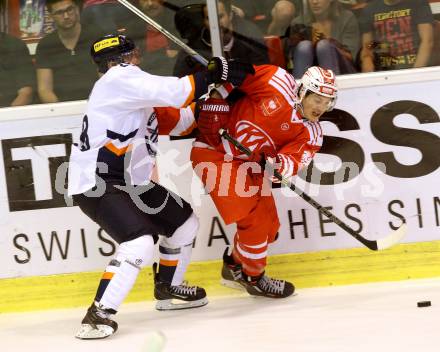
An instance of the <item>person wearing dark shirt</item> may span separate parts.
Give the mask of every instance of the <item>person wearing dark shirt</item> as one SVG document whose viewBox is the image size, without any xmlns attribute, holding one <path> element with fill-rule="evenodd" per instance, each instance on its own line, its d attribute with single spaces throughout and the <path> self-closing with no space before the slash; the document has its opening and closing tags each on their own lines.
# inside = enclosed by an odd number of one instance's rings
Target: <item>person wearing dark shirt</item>
<svg viewBox="0 0 440 352">
<path fill-rule="evenodd" d="M 0 107 L 16 106 L 25 105 L 32 103 L 33 93 L 35 85 L 35 74 L 28 48 L 24 42 L 19 39 L 0 31 Z"/>
<path fill-rule="evenodd" d="M 104 35 L 110 33 L 121 32 L 134 21 L 137 19 L 136 15 L 120 4 L 119 4 L 117 0 L 83 0 L 83 5 L 81 13 L 81 22 L 84 28 L 94 28 L 95 34 L 98 35 Z"/>
<path fill-rule="evenodd" d="M 426 0 L 373 0 L 364 10 L 361 17 L 362 44 L 361 61 L 362 72 L 367 72 L 409 68 L 424 67 L 429 64 L 433 43 L 433 16 L 429 4 Z"/>
<path fill-rule="evenodd" d="M 50 14 L 54 21 L 56 30 L 43 38 L 38 44 L 36 52 L 37 81 L 39 98 L 42 103 L 51 103 L 63 101 L 86 99 L 97 77 L 97 72 L 89 55 L 90 46 L 95 34 L 82 29 L 80 22 L 79 6 L 72 0 L 47 0 L 46 5 Z"/>
<path fill-rule="evenodd" d="M 233 0 L 233 11 L 243 17 L 250 20 L 259 26 L 259 27 L 266 35 L 272 35 L 283 36 L 291 21 L 302 12 L 302 0 Z"/>
<path fill-rule="evenodd" d="M 178 51 L 178 47 L 162 33 L 144 21 L 140 19 L 138 21 L 134 21 L 132 25 L 127 27 L 127 34 L 136 41 L 138 47 L 142 55 L 142 60 L 140 67 L 144 70 L 152 74 L 159 75 L 171 75 L 175 62 Z M 175 13 L 179 8 L 173 5 L 168 4 L 165 0 L 139 0 L 139 9 L 165 29 L 178 37 L 174 24 L 174 17 Z"/>
<path fill-rule="evenodd" d="M 224 56 L 229 59 L 236 59 L 245 62 L 255 64 L 264 64 L 269 62 L 268 52 L 263 39 L 263 35 L 256 25 L 237 16 L 233 13 L 230 0 L 220 0 L 218 3 L 218 10 L 219 24 L 221 28 L 223 41 Z M 203 56 L 208 58 L 212 56 L 212 51 L 207 11 L 206 5 L 202 7 L 204 19 L 204 24 L 201 28 L 199 35 L 195 40 L 189 41 L 188 45 Z M 187 54 L 183 51 L 180 51 L 177 57 L 176 63 L 173 74 L 180 77 L 200 70 L 200 65 L 196 62 Z M 182 38 L 186 35 L 181 33 Z M 186 19 L 189 21 L 193 18 Z M 184 7 L 181 11 L 185 11 Z M 180 20 L 184 20 L 183 16 Z"/>
</svg>

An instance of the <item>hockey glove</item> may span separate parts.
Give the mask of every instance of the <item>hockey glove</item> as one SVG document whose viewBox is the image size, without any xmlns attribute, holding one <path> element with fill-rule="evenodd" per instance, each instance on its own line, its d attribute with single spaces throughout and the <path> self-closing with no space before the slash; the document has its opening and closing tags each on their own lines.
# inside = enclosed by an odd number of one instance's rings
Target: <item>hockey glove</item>
<svg viewBox="0 0 440 352">
<path fill-rule="evenodd" d="M 287 156 L 281 153 L 277 153 L 271 148 L 266 146 L 256 152 L 254 152 L 249 156 L 249 160 L 259 163 L 263 170 L 267 169 L 266 171 L 271 175 L 270 180 L 275 183 L 280 183 L 279 179 L 273 175 L 273 172 L 276 171 L 284 178 L 288 178 L 292 177 L 295 173 L 295 166 L 293 160 Z"/>
<path fill-rule="evenodd" d="M 208 100 L 199 102 L 198 108 L 196 111 L 196 118 L 198 127 L 200 134 L 200 140 L 214 147 L 216 147 L 221 141 L 219 133 L 219 128 L 225 128 L 229 118 L 230 106 L 226 101 L 221 99 L 209 98 Z"/>
<path fill-rule="evenodd" d="M 279 152 L 275 157 L 268 157 L 267 160 L 273 167 L 283 178 L 288 179 L 293 176 L 296 172 L 295 171 L 295 164 L 293 160 L 288 156 Z M 277 178 L 275 176 L 271 176 L 271 181 L 275 183 L 280 183 L 281 181 Z"/>
<path fill-rule="evenodd" d="M 261 167 L 263 172 L 266 166 L 266 162 L 271 158 L 275 158 L 276 154 L 275 150 L 271 147 L 267 146 L 263 146 L 262 148 L 257 151 L 253 151 L 249 157 L 249 161 L 258 163 Z"/>
<path fill-rule="evenodd" d="M 240 86 L 248 74 L 255 74 L 254 68 L 252 64 L 242 62 L 234 60 L 227 60 L 223 57 L 213 57 L 208 63 L 208 84 L 214 83 L 219 84 L 227 82 L 232 83 L 235 87 Z"/>
</svg>

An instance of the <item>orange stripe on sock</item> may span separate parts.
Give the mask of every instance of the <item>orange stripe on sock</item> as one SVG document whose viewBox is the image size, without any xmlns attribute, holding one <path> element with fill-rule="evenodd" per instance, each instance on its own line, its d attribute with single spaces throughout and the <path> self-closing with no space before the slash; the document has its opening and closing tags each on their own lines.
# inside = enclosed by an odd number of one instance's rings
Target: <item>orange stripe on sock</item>
<svg viewBox="0 0 440 352">
<path fill-rule="evenodd" d="M 106 279 L 108 280 L 112 279 L 112 278 L 114 275 L 114 273 L 110 272 L 104 272 L 102 276 L 102 279 Z"/>
<path fill-rule="evenodd" d="M 178 260 L 170 260 L 160 259 L 160 265 L 169 266 L 177 266 L 178 262 Z"/>
</svg>

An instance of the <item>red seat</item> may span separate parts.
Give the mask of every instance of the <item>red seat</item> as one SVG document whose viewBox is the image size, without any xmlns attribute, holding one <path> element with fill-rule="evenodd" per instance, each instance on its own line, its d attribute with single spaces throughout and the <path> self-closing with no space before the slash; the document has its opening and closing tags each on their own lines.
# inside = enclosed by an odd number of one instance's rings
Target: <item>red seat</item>
<svg viewBox="0 0 440 352">
<path fill-rule="evenodd" d="M 286 68 L 286 61 L 283 48 L 283 44 L 279 36 L 265 36 L 264 39 L 266 45 L 268 50 L 268 53 L 270 64 L 281 67 Z"/>
</svg>

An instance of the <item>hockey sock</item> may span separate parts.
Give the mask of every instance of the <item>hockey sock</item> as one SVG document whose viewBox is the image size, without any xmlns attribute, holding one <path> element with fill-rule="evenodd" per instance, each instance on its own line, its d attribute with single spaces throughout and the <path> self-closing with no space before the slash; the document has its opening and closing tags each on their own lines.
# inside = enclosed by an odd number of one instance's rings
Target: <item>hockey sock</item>
<svg viewBox="0 0 440 352">
<path fill-rule="evenodd" d="M 234 245 L 231 254 L 230 258 L 231 257 L 235 264 L 241 264 L 241 261 L 238 254 L 236 249 L 238 244 L 238 234 L 235 234 L 234 239 Z"/>
<path fill-rule="evenodd" d="M 102 277 L 96 294 L 95 301 L 98 305 L 106 309 L 110 309 L 116 312 L 123 301 L 133 286 L 141 268 L 145 266 L 152 257 L 154 249 L 154 241 L 152 236 L 146 235 L 133 240 L 121 243 L 119 247 L 115 258 L 111 260 Z"/>
<path fill-rule="evenodd" d="M 180 248 L 174 248 L 176 249 L 165 247 L 161 245 L 159 247 L 159 259 L 160 257 L 159 266 L 159 281 L 164 282 L 171 284 L 175 272 L 177 267 L 181 250 Z"/>
<path fill-rule="evenodd" d="M 190 217 L 178 228 L 176 230 L 171 237 L 165 238 L 162 239 L 159 247 L 159 255 L 160 259 L 159 266 L 159 280 L 163 282 L 167 282 L 174 286 L 180 285 L 183 281 L 184 275 L 189 264 L 192 250 L 192 245 L 199 226 L 198 219 L 193 212 Z"/>
<path fill-rule="evenodd" d="M 178 285 L 182 284 L 188 265 L 189 265 L 192 251 L 192 243 L 189 244 L 183 247 L 181 247 L 181 253 L 172 282 L 172 285 Z"/>
<path fill-rule="evenodd" d="M 159 248 L 159 255 L 160 259 L 159 264 L 159 281 L 169 283 L 174 286 L 179 285 L 183 282 L 183 278 L 190 261 L 191 254 L 192 250 L 192 243 L 189 245 L 175 249 L 165 247 L 161 245 Z"/>
<path fill-rule="evenodd" d="M 257 276 L 264 272 L 266 266 L 267 250 L 268 245 L 266 240 L 265 242 L 254 244 L 247 244 L 243 243 L 240 239 L 240 235 L 241 234 L 237 233 L 234 238 L 234 247 L 232 252 L 232 256 L 235 262 L 241 264 L 243 272 L 250 276 Z"/>
</svg>

